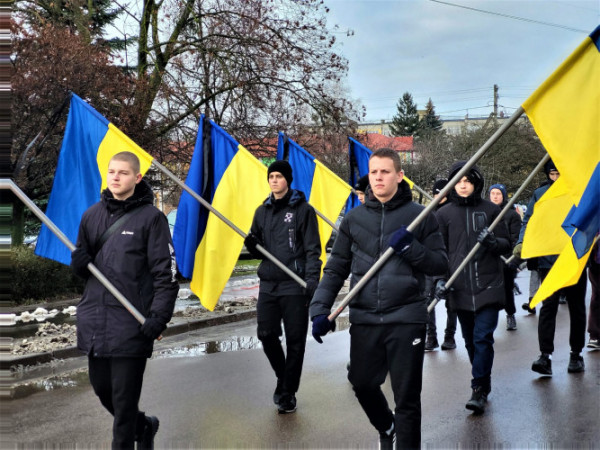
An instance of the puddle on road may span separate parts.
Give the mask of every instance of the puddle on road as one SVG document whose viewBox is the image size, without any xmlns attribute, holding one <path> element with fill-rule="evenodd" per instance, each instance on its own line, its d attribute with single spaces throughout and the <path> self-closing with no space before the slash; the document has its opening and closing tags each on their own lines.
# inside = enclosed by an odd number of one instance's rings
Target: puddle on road
<svg viewBox="0 0 600 450">
<path fill-rule="evenodd" d="M 70 388 L 89 385 L 89 380 L 87 368 L 84 368 L 74 372 L 70 372 L 66 374 L 57 375 L 44 379 L 11 386 L 10 392 L 8 396 L 11 399 L 19 399 L 41 392 L 49 391 L 62 388 Z"/>
</svg>

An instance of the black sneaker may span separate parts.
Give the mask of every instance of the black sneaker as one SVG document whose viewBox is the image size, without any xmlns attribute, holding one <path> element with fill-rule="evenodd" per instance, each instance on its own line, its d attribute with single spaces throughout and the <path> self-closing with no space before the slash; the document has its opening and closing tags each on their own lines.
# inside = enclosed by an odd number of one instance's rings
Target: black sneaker
<svg viewBox="0 0 600 450">
<path fill-rule="evenodd" d="M 507 315 L 507 324 L 506 329 L 510 331 L 518 329 L 517 328 L 516 319 L 514 314 L 509 314 L 511 315 Z"/>
<path fill-rule="evenodd" d="M 137 448 L 140 450 L 150 450 L 154 449 L 154 438 L 158 430 L 159 426 L 159 421 L 157 417 L 153 416 L 145 416 L 146 424 Z"/>
<path fill-rule="evenodd" d="M 585 366 L 583 358 L 580 354 L 572 352 L 571 351 L 570 358 L 568 368 L 568 372 L 571 373 L 579 373 L 584 371 L 585 370 Z"/>
<path fill-rule="evenodd" d="M 277 379 L 277 383 L 276 388 L 273 394 L 273 401 L 275 405 L 279 405 L 283 392 L 283 380 L 279 379 Z"/>
<path fill-rule="evenodd" d="M 447 335 L 445 337 L 441 347 L 442 350 L 451 350 L 456 349 L 456 345 L 455 340 L 453 336 Z"/>
<path fill-rule="evenodd" d="M 384 432 L 379 432 L 379 450 L 394 450 L 395 446 L 396 439 L 395 426 L 393 422 L 390 431 Z"/>
<path fill-rule="evenodd" d="M 476 414 L 480 414 L 484 413 L 485 409 L 485 404 L 487 401 L 487 394 L 483 387 L 479 386 L 472 389 L 472 395 L 468 402 L 465 404 L 466 409 L 472 410 Z"/>
<path fill-rule="evenodd" d="M 424 347 L 425 351 L 433 351 L 434 349 L 439 347 L 439 345 L 436 336 L 430 335 L 426 338 L 425 346 Z"/>
<path fill-rule="evenodd" d="M 536 315 L 536 309 L 534 308 L 530 308 L 529 306 L 529 302 L 527 303 L 523 303 L 522 305 L 522 309 L 526 311 L 530 314 Z"/>
<path fill-rule="evenodd" d="M 543 375 L 552 375 L 552 362 L 548 354 L 542 353 L 538 359 L 538 360 L 534 361 L 532 365 L 532 370 Z"/>
<path fill-rule="evenodd" d="M 588 344 L 587 343 L 587 348 L 589 348 L 593 350 L 599 350 L 600 348 L 600 340 L 598 339 L 591 339 L 590 337 Z"/>
<path fill-rule="evenodd" d="M 278 405 L 278 414 L 287 414 L 296 412 L 297 406 L 296 397 L 290 394 L 286 394 L 282 396 L 282 397 Z"/>
</svg>

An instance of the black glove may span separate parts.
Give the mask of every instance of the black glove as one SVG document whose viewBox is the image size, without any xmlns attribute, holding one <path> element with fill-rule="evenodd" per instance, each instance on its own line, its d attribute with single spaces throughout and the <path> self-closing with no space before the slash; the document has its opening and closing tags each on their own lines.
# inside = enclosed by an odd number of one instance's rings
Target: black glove
<svg viewBox="0 0 600 450">
<path fill-rule="evenodd" d="M 392 247 L 396 253 L 400 255 L 408 250 L 412 242 L 414 237 L 412 233 L 408 231 L 406 226 L 402 225 L 398 230 L 396 230 L 393 234 L 390 239 L 389 243 L 390 247 Z"/>
<path fill-rule="evenodd" d="M 306 286 L 304 289 L 305 295 L 312 299 L 317 288 L 319 283 L 318 280 L 310 279 L 306 281 Z"/>
<path fill-rule="evenodd" d="M 323 343 L 321 336 L 325 336 L 329 331 L 335 331 L 336 326 L 335 321 L 330 322 L 327 315 L 324 314 L 315 316 L 312 320 L 312 334 L 315 340 L 319 343 Z"/>
<path fill-rule="evenodd" d="M 87 265 L 92 262 L 92 258 L 87 251 L 87 250 L 82 247 L 77 247 L 71 254 L 71 268 L 74 274 L 84 279 L 88 279 L 91 274 L 87 268 Z"/>
<path fill-rule="evenodd" d="M 260 259 L 264 258 L 264 256 L 261 252 L 257 250 L 256 246 L 259 245 L 263 246 L 263 242 L 256 235 L 251 232 L 249 232 L 244 240 L 244 243 L 249 253 L 255 258 Z"/>
<path fill-rule="evenodd" d="M 478 236 L 477 241 L 483 246 L 492 251 L 496 250 L 498 246 L 497 240 L 494 234 L 486 227 L 485 227 Z"/>
<path fill-rule="evenodd" d="M 166 328 L 166 325 L 163 320 L 155 316 L 151 315 L 150 317 L 146 318 L 145 322 L 140 326 L 140 331 L 148 338 L 152 340 L 157 339 Z"/>
<path fill-rule="evenodd" d="M 434 289 L 434 294 L 436 298 L 441 299 L 446 299 L 449 288 L 446 288 L 446 280 L 442 279 L 438 279 L 435 284 Z"/>
</svg>

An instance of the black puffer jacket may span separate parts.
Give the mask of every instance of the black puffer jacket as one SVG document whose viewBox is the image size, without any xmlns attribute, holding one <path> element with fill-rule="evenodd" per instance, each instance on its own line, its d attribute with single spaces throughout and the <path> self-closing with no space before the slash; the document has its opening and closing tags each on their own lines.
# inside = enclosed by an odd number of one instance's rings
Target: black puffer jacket
<svg viewBox="0 0 600 450">
<path fill-rule="evenodd" d="M 261 241 L 266 249 L 287 267 L 306 281 L 318 282 L 321 272 L 321 246 L 315 210 L 306 202 L 304 193 L 290 188 L 284 197 L 276 201 L 271 194 L 256 211 L 250 231 Z M 257 272 L 260 280 L 259 291 L 276 295 L 303 295 L 304 291 L 302 287 L 270 260 L 265 258 L 260 252 L 252 251 L 253 256 L 263 259 Z"/>
<path fill-rule="evenodd" d="M 447 269 L 447 257 L 435 217 L 430 213 L 414 231 L 414 239 L 410 247 L 402 257 L 393 254 L 350 303 L 350 323 L 357 324 L 425 323 L 427 319 L 424 285 L 424 275 L 443 275 Z M 386 203 L 381 203 L 370 192 L 364 204 L 353 209 L 343 219 L 330 256 L 324 270 L 324 275 L 310 305 L 310 316 L 329 314 L 335 298 L 347 277 L 352 273 L 351 288 L 355 285 L 389 247 L 389 240 L 393 233 L 403 225 L 409 225 L 424 208 L 412 202 L 412 194 L 407 183 L 402 181 L 395 196 Z"/>
<path fill-rule="evenodd" d="M 450 192 L 448 205 L 438 211 L 436 215 L 448 253 L 449 263 L 449 275 L 453 274 L 477 242 L 477 238 L 484 227 L 489 227 L 501 211 L 499 207 L 481 197 L 484 181 L 478 169 L 474 166 L 469 173 L 474 175 L 470 177 L 475 187 L 474 192 L 467 198 L 459 197 L 454 189 Z M 452 284 L 448 300 L 451 310 L 476 311 L 487 306 L 494 306 L 501 310 L 504 306 L 503 263 L 499 256 L 507 253 L 510 248 L 508 232 L 505 224 L 503 220 L 492 230 L 498 242 L 497 252 L 492 252 L 484 247 L 472 258 Z M 449 176 L 449 180 L 457 173 L 464 163 L 454 165 Z"/>
<path fill-rule="evenodd" d="M 153 194 L 147 183 L 143 179 L 136 187 L 133 195 L 125 201 L 115 200 L 109 190 L 102 191 L 101 201 L 92 206 L 84 214 L 80 224 L 77 246 L 88 249 L 88 253 L 92 256 L 94 245 L 102 234 L 127 210 L 140 208 L 104 244 L 92 262 L 145 318 L 151 315 L 159 317 L 166 325 L 171 318 L 179 287 L 175 279 L 176 271 L 175 258 L 168 223 L 164 214 L 153 206 Z M 77 308 L 77 326 L 78 348 L 97 357 L 119 356 L 138 357 L 151 357 L 154 342 L 140 333 L 140 324 L 94 276 L 89 276 L 82 298 Z"/>
</svg>

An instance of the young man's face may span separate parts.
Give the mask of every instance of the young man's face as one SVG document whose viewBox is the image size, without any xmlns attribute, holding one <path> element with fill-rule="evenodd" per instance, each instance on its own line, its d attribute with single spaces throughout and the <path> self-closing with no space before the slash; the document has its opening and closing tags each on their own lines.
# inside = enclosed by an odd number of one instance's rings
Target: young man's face
<svg viewBox="0 0 600 450">
<path fill-rule="evenodd" d="M 559 178 L 560 175 L 558 171 L 556 170 L 551 170 L 548 175 L 550 180 L 555 181 Z"/>
<path fill-rule="evenodd" d="M 135 187 L 142 179 L 142 173 L 135 174 L 129 162 L 117 160 L 111 160 L 109 163 L 107 181 L 107 185 L 114 198 L 118 200 L 124 200 L 130 197 L 134 193 Z"/>
<path fill-rule="evenodd" d="M 455 190 L 460 197 L 467 197 L 471 195 L 474 191 L 474 187 L 473 183 L 470 182 L 466 176 L 463 176 L 461 180 L 455 185 Z"/>
<path fill-rule="evenodd" d="M 502 193 L 499 189 L 495 188 L 490 191 L 490 201 L 495 204 L 497 205 L 501 205 L 503 201 L 503 195 Z"/>
<path fill-rule="evenodd" d="M 358 191 L 357 189 L 356 194 L 358 199 L 361 204 L 364 204 L 365 202 L 365 193 L 362 191 Z"/>
<path fill-rule="evenodd" d="M 279 172 L 274 171 L 269 174 L 268 180 L 271 191 L 276 199 L 280 199 L 286 194 L 288 190 L 288 186 L 287 181 L 283 175 Z"/>
<path fill-rule="evenodd" d="M 391 199 L 396 194 L 398 187 L 398 183 L 402 182 L 403 174 L 402 170 L 396 171 L 392 158 L 382 157 L 372 157 L 369 161 L 369 184 L 373 193 L 378 200 L 383 203 Z"/>
</svg>

